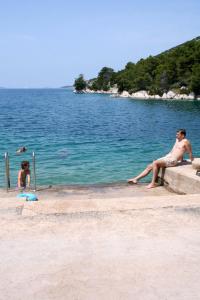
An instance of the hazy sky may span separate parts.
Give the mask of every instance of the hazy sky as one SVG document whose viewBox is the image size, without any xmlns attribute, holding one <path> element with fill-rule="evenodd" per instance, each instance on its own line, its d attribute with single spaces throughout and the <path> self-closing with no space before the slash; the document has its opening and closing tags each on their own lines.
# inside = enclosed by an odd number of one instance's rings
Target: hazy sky
<svg viewBox="0 0 200 300">
<path fill-rule="evenodd" d="M 148 1 L 142 0 L 101 0 L 68 1 L 24 0 L 0 1 L 0 86 L 7 87 L 58 87 L 68 84 L 72 84 L 75 78 L 81 73 L 88 79 L 96 76 L 100 69 L 105 66 L 111 67 L 117 70 L 122 69 L 129 60 L 135 62 L 150 55 L 154 55 L 200 35 L 200 0 L 194 0 L 152 0 Z"/>
</svg>

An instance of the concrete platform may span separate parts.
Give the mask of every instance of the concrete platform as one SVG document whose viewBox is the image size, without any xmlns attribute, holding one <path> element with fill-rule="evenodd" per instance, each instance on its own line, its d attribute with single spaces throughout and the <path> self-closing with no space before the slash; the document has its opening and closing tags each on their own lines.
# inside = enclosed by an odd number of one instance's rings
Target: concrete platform
<svg viewBox="0 0 200 300">
<path fill-rule="evenodd" d="M 200 176 L 196 176 L 196 170 L 193 169 L 191 163 L 184 163 L 186 164 L 181 164 L 175 167 L 172 167 L 164 169 L 159 173 L 159 177 L 164 181 L 164 184 L 168 185 L 168 187 L 174 191 L 174 192 L 186 194 L 200 194 Z"/>
<path fill-rule="evenodd" d="M 180 195 L 172 194 L 159 187 L 161 195 L 157 194 L 156 189 L 142 196 L 133 192 L 139 187 L 132 186 L 115 191 L 91 193 L 87 195 L 84 191 L 73 194 L 65 192 L 40 192 L 38 202 L 27 202 L 23 199 L 16 198 L 16 194 L 10 193 L 7 197 L 3 191 L 0 195 L 0 299 L 17 300 L 76 300 L 120 300 L 124 299 L 151 300 L 169 299 L 178 300 L 198 300 L 200 293 L 200 195 Z"/>
<path fill-rule="evenodd" d="M 177 195 L 171 194 L 171 195 L 155 197 L 156 196 L 136 197 L 133 198 L 129 197 L 123 197 L 122 199 L 116 198 L 107 198 L 101 199 L 97 198 L 89 199 L 80 199 L 75 201 L 70 199 L 59 199 L 48 201 L 29 202 L 25 202 L 21 211 L 22 216 L 26 216 L 57 215 L 71 215 L 81 213 L 83 214 L 86 213 L 90 214 L 92 212 L 99 213 L 108 212 L 106 213 L 121 211 L 119 212 L 124 212 L 130 210 L 153 209 L 157 209 L 166 208 L 171 206 L 176 207 L 180 206 L 183 207 L 191 206 L 195 207 L 200 205 L 200 194 L 186 195 Z"/>
</svg>

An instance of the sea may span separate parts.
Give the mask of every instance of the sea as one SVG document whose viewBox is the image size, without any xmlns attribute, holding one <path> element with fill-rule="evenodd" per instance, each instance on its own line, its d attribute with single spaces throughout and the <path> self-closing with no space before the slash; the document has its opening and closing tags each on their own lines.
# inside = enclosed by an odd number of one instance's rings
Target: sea
<svg viewBox="0 0 200 300">
<path fill-rule="evenodd" d="M 187 137 L 192 143 L 194 156 L 200 156 L 200 101 L 170 100 L 138 100 L 127 98 L 116 98 L 103 94 L 75 94 L 72 88 L 62 88 L 58 89 L 0 89 L 0 186 L 5 187 L 5 152 L 9 154 L 11 187 L 15 187 L 17 183 L 17 173 L 23 160 L 30 160 L 30 169 L 33 174 L 32 156 L 35 152 L 36 174 L 37 185 L 84 185 L 125 183 L 127 179 L 134 176 L 153 160 L 169 152 L 175 141 L 176 130 L 184 127 L 187 131 Z M 24 146 L 28 148 L 26 152 L 19 155 L 15 151 Z M 143 180 L 149 182 L 149 177 Z"/>
</svg>

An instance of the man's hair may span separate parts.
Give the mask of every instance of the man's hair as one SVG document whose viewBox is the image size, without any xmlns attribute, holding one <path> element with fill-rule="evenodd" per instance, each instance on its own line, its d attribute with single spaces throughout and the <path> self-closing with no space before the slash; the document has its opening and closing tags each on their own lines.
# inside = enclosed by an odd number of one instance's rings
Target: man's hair
<svg viewBox="0 0 200 300">
<path fill-rule="evenodd" d="M 184 129 L 178 129 L 177 132 L 179 132 L 185 136 L 186 136 L 186 130 Z"/>
<path fill-rule="evenodd" d="M 29 166 L 29 161 L 22 161 L 21 164 L 21 168 L 24 170 L 26 166 Z"/>
</svg>

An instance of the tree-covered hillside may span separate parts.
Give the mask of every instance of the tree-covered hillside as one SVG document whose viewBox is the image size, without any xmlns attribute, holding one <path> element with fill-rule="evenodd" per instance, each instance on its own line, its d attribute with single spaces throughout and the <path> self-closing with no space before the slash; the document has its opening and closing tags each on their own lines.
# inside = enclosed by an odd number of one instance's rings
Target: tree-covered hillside
<svg viewBox="0 0 200 300">
<path fill-rule="evenodd" d="M 87 87 L 93 90 L 101 90 L 108 91 L 112 86 L 117 85 L 119 92 L 127 90 L 130 94 L 141 90 L 145 90 L 152 94 L 157 94 L 161 95 L 170 90 L 174 90 L 186 94 L 192 92 L 196 95 L 200 95 L 200 37 L 197 38 L 177 46 L 162 53 L 156 56 L 149 56 L 148 58 L 139 60 L 138 63 L 128 62 L 123 70 L 116 72 L 113 69 L 105 67 L 99 72 L 98 77 L 87 81 Z"/>
</svg>

